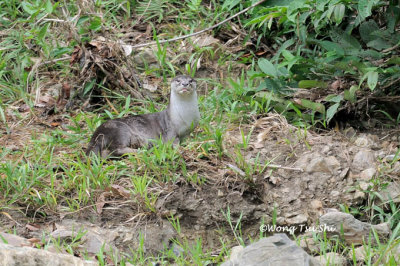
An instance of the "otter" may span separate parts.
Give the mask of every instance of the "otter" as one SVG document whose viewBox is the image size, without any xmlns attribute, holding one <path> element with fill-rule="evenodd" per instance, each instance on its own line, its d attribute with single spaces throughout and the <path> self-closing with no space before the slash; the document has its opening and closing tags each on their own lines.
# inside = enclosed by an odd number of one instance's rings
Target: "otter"
<svg viewBox="0 0 400 266">
<path fill-rule="evenodd" d="M 128 153 L 133 153 L 138 147 L 152 147 L 152 140 L 161 139 L 165 143 L 172 140 L 175 146 L 184 138 L 191 133 L 198 124 L 200 119 L 196 89 L 197 84 L 195 80 L 189 76 L 185 75 L 179 75 L 174 78 L 171 83 L 170 101 L 166 109 L 160 112 L 137 115 L 132 115 L 127 117 L 109 120 L 98 127 L 93 134 L 86 151 L 86 155 L 93 153 L 104 158 L 111 156 L 118 157 Z"/>
</svg>

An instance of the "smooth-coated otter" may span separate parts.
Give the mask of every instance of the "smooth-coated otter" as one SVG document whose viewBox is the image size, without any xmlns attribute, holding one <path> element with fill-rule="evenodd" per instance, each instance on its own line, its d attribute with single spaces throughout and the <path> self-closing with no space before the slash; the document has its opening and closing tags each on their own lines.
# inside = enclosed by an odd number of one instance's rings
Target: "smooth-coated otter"
<svg viewBox="0 0 400 266">
<path fill-rule="evenodd" d="M 155 140 L 161 138 L 163 142 L 167 142 L 171 140 L 176 144 L 192 132 L 197 125 L 200 119 L 196 89 L 196 81 L 188 75 L 181 75 L 174 78 L 171 83 L 170 101 L 167 108 L 161 112 L 129 116 L 124 118 L 113 119 L 105 122 L 97 128 L 93 135 L 86 151 L 86 156 L 92 152 L 105 158 L 109 156 L 121 156 L 127 153 L 132 153 L 137 148 L 151 145 L 151 140 Z"/>
</svg>

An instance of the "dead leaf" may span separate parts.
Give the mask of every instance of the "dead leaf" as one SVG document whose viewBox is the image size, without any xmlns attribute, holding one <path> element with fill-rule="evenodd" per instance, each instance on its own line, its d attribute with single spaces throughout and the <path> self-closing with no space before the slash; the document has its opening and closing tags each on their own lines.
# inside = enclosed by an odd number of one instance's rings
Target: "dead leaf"
<svg viewBox="0 0 400 266">
<path fill-rule="evenodd" d="M 104 206 L 106 202 L 106 197 L 111 195 L 111 193 L 107 191 L 108 192 L 105 192 L 101 193 L 96 202 L 96 207 L 98 215 L 99 214 L 101 214 Z"/>
<path fill-rule="evenodd" d="M 74 50 L 71 55 L 70 64 L 71 65 L 72 65 L 80 60 L 81 57 L 83 52 L 79 46 L 75 46 L 74 49 Z"/>
<path fill-rule="evenodd" d="M 25 227 L 29 230 L 32 231 L 37 231 L 41 228 L 39 227 L 34 225 L 28 224 L 27 223 Z"/>
<path fill-rule="evenodd" d="M 52 126 L 50 127 L 56 127 L 60 126 L 60 123 L 58 122 L 53 122 L 49 124 Z"/>
<path fill-rule="evenodd" d="M 30 110 L 30 107 L 26 104 L 22 104 L 18 109 L 19 112 L 26 112 Z"/>
<path fill-rule="evenodd" d="M 41 242 L 41 240 L 37 238 L 31 238 L 27 240 L 31 243 L 31 246 L 35 246 L 36 244 L 40 246 L 41 246 L 45 245 Z"/>
<path fill-rule="evenodd" d="M 264 54 L 268 52 L 266 51 L 260 51 L 255 53 L 257 54 L 255 55 L 260 56 Z"/>
<path fill-rule="evenodd" d="M 119 185 L 115 185 L 115 184 L 111 186 L 111 189 L 113 193 L 121 196 L 124 198 L 130 198 L 130 192 L 123 187 Z"/>
<path fill-rule="evenodd" d="M 332 89 L 337 90 L 342 87 L 341 81 L 339 80 L 334 81 L 331 85 Z"/>
<path fill-rule="evenodd" d="M 157 90 L 157 86 L 155 85 L 150 84 L 146 83 L 144 85 L 143 83 L 143 88 L 149 90 L 151 92 L 155 92 Z"/>
</svg>

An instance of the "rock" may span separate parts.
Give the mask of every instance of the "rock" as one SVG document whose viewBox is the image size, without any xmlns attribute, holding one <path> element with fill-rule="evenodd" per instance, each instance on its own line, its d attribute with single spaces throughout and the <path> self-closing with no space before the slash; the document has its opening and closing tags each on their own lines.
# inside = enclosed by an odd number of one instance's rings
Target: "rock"
<svg viewBox="0 0 400 266">
<path fill-rule="evenodd" d="M 317 243 L 315 242 L 313 237 L 311 236 L 305 236 L 303 237 L 302 237 L 299 243 L 299 246 L 310 253 L 318 253 L 320 252 L 320 248 L 319 243 Z"/>
<path fill-rule="evenodd" d="M 393 260 L 391 261 L 389 260 L 393 257 L 395 262 L 396 260 L 397 264 L 400 260 L 400 245 L 397 245 L 390 251 L 388 255 L 385 259 L 384 261 L 385 265 L 389 265 L 394 262 L 393 261 Z"/>
<path fill-rule="evenodd" d="M 323 203 L 319 200 L 313 200 L 310 202 L 310 206 L 311 208 L 310 213 L 316 215 L 316 217 L 318 217 L 322 215 L 324 211 L 323 210 Z"/>
<path fill-rule="evenodd" d="M 84 242 L 84 246 L 83 249 L 90 254 L 97 254 L 101 251 L 103 246 L 104 246 L 104 251 L 109 251 L 110 249 L 110 245 L 106 243 L 106 242 L 100 235 L 90 232 L 89 232 L 82 238 Z"/>
<path fill-rule="evenodd" d="M 353 159 L 352 165 L 352 169 L 353 168 L 357 170 L 363 170 L 367 168 L 369 168 L 375 164 L 375 158 L 373 152 L 368 149 L 363 149 L 356 153 L 356 154 Z"/>
<path fill-rule="evenodd" d="M 352 127 L 348 127 L 350 128 L 346 128 L 343 132 L 343 133 L 346 137 L 350 139 L 356 136 L 356 132 L 354 128 Z"/>
<path fill-rule="evenodd" d="M 340 196 L 340 192 L 335 190 L 332 190 L 330 194 L 330 197 L 335 198 L 336 198 Z"/>
<path fill-rule="evenodd" d="M 364 191 L 368 190 L 368 188 L 371 184 L 372 186 L 372 184 L 362 181 L 360 183 L 359 181 L 359 186 L 362 191 Z"/>
<path fill-rule="evenodd" d="M 198 47 L 202 47 L 211 46 L 215 49 L 217 49 L 220 43 L 220 41 L 212 36 L 210 35 L 201 35 L 197 37 L 194 37 L 193 42 L 193 44 L 197 45 Z"/>
<path fill-rule="evenodd" d="M 369 139 L 365 136 L 361 136 L 359 137 L 355 140 L 354 144 L 359 147 L 367 147 L 371 144 L 370 143 Z"/>
<path fill-rule="evenodd" d="M 101 251 L 103 244 L 104 246 L 104 250 L 110 250 L 110 245 L 106 243 L 106 241 L 98 234 L 93 232 L 89 229 L 82 237 L 81 239 L 82 241 L 82 245 L 80 249 L 87 252 L 91 254 L 96 254 L 100 251 Z M 62 241 L 64 241 L 69 238 L 71 239 L 75 237 L 78 233 L 79 231 L 68 230 L 64 229 L 57 229 L 50 234 L 53 238 L 58 239 Z"/>
<path fill-rule="evenodd" d="M 376 225 L 372 225 L 368 223 L 362 222 L 353 217 L 351 214 L 340 212 L 330 212 L 332 213 L 327 213 L 320 217 L 319 222 L 320 226 L 324 228 L 328 237 L 335 236 L 341 236 L 347 243 L 352 244 L 357 244 L 361 245 L 364 241 L 368 242 L 369 233 L 373 233 L 371 229 L 374 228 L 380 237 L 381 240 L 388 237 L 390 233 L 390 229 L 387 223 Z"/>
<path fill-rule="evenodd" d="M 319 154 L 315 154 L 315 156 L 305 167 L 306 171 L 309 173 L 313 173 L 317 172 L 328 173 L 337 174 L 339 167 L 340 169 L 340 164 L 338 160 L 333 156 L 330 156 L 326 158 Z"/>
<path fill-rule="evenodd" d="M 389 202 L 391 198 L 395 204 L 400 202 L 400 183 L 396 182 L 392 182 L 388 184 L 388 186 L 384 189 L 380 190 L 379 193 L 381 196 L 381 197 L 377 199 L 377 204 L 385 204 Z"/>
<path fill-rule="evenodd" d="M 155 254 L 165 249 L 168 245 L 171 239 L 173 239 L 176 235 L 175 231 L 170 223 L 166 221 L 164 221 L 161 226 L 149 224 L 142 230 L 145 252 L 148 252 L 152 254 Z M 136 239 L 136 241 L 138 240 L 140 239 Z M 139 244 L 139 242 L 136 243 Z"/>
<path fill-rule="evenodd" d="M 360 179 L 365 180 L 363 181 L 368 181 L 373 178 L 376 173 L 376 169 L 374 168 L 370 168 L 363 170 L 359 175 Z"/>
<path fill-rule="evenodd" d="M 366 252 L 364 246 L 359 246 L 361 247 L 354 248 L 354 253 L 351 249 L 350 252 L 348 254 L 348 258 L 351 260 L 353 260 L 353 256 L 354 256 L 357 262 L 365 261 L 366 256 Z"/>
<path fill-rule="evenodd" d="M 293 217 L 287 218 L 286 217 L 285 222 L 289 225 L 296 225 L 307 224 L 308 218 L 308 216 L 304 214 L 299 214 Z"/>
<path fill-rule="evenodd" d="M 386 156 L 383 158 L 383 162 L 384 161 L 388 162 L 393 161 L 396 156 L 395 154 L 391 154 Z"/>
<path fill-rule="evenodd" d="M 184 249 L 180 246 L 175 243 L 173 243 L 171 249 L 175 256 L 177 257 L 182 256 L 180 255 L 184 253 Z"/>
<path fill-rule="evenodd" d="M 336 174 L 335 175 L 339 173 L 339 169 L 341 168 L 340 162 L 337 160 L 335 156 L 330 156 L 325 159 L 325 160 L 330 169 L 332 174 Z"/>
<path fill-rule="evenodd" d="M 155 46 L 144 47 L 139 49 L 134 52 L 136 52 L 133 56 L 133 60 L 136 65 L 136 66 L 141 67 L 150 66 L 150 67 L 154 66 L 158 66 L 158 60 L 156 55 L 157 53 L 157 46 L 153 45 Z M 174 59 L 174 55 L 169 48 L 167 51 L 165 55 L 166 56 L 166 60 L 171 61 Z"/>
<path fill-rule="evenodd" d="M 391 174 L 400 175 L 400 162 L 396 162 L 392 167 L 391 172 L 390 170 Z"/>
<path fill-rule="evenodd" d="M 239 255 L 244 249 L 244 247 L 242 246 L 236 246 L 232 247 L 230 255 L 230 260 L 233 261 L 237 260 Z"/>
<path fill-rule="evenodd" d="M 312 266 L 320 265 L 320 263 L 306 253 L 304 250 L 297 246 L 295 242 L 291 240 L 284 234 L 276 234 L 270 237 L 262 239 L 246 247 L 242 250 L 235 253 L 233 257 L 231 256 L 230 260 L 223 263 L 222 266 L 270 266 L 278 265 L 282 266 L 286 266 L 308 265 Z"/>
<path fill-rule="evenodd" d="M 360 191 L 356 191 L 354 194 L 353 199 L 357 201 L 361 201 L 366 198 L 366 194 L 364 192 Z"/>
<path fill-rule="evenodd" d="M 31 246 L 31 243 L 26 239 L 22 237 L 15 235 L 2 232 L 0 232 L 0 243 L 5 243 L 14 246 L 18 247 L 27 246 Z"/>
<path fill-rule="evenodd" d="M 322 265 L 338 266 L 347 265 L 346 258 L 337 253 L 331 252 L 330 252 L 323 255 L 315 257 L 314 258 L 319 261 L 320 261 Z"/>
<path fill-rule="evenodd" d="M 0 259 L 1 265 L 14 266 L 62 266 L 66 265 L 85 266 L 98 265 L 98 262 L 80 260 L 80 258 L 65 254 L 58 254 L 54 253 L 44 250 L 27 247 L 17 247 L 5 244 L 0 243 Z"/>
</svg>

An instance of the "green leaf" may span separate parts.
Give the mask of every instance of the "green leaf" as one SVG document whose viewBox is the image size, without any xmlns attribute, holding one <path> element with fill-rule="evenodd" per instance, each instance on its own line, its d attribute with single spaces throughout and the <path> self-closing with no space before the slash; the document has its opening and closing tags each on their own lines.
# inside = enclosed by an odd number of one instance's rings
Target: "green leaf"
<svg viewBox="0 0 400 266">
<path fill-rule="evenodd" d="M 316 80 L 301 80 L 298 85 L 300 89 L 301 88 L 327 88 L 328 86 L 329 85 L 325 82 Z"/>
<path fill-rule="evenodd" d="M 38 34 L 38 39 L 39 41 L 43 41 L 43 40 L 47 33 L 48 29 L 50 25 L 49 23 L 46 23 L 40 30 Z"/>
<path fill-rule="evenodd" d="M 264 58 L 260 58 L 258 61 L 258 64 L 262 72 L 269 76 L 276 77 L 277 77 L 277 71 L 274 65 L 268 60 Z"/>
<path fill-rule="evenodd" d="M 366 50 L 363 50 L 359 52 L 358 56 L 361 58 L 371 58 L 377 60 L 377 59 L 381 59 L 383 56 L 383 54 L 377 51 L 370 49 Z"/>
<path fill-rule="evenodd" d="M 31 15 L 37 12 L 38 10 L 39 9 L 31 4 L 31 3 L 25 1 L 21 3 L 22 7 L 24 10 L 26 12 Z"/>
<path fill-rule="evenodd" d="M 367 17 L 371 15 L 371 13 L 373 2 L 372 0 L 359 0 L 358 2 L 358 6 L 357 8 L 360 16 L 365 19 Z"/>
<path fill-rule="evenodd" d="M 275 54 L 272 58 L 271 61 L 273 62 L 277 61 L 281 54 L 283 50 L 285 50 L 289 47 L 295 43 L 295 42 L 294 38 L 292 38 L 288 40 L 283 43 Z"/>
<path fill-rule="evenodd" d="M 368 87 L 372 90 L 374 90 L 377 84 L 378 80 L 378 73 L 374 71 L 371 71 L 366 74 L 367 76 L 367 81 Z"/>
<path fill-rule="evenodd" d="M 362 39 L 365 43 L 367 43 L 377 38 L 377 37 L 372 35 L 372 33 L 379 30 L 379 28 L 377 24 L 374 20 L 371 20 L 364 22 L 360 25 L 359 30 L 360 35 Z"/>
<path fill-rule="evenodd" d="M 282 56 L 288 61 L 290 61 L 294 59 L 295 57 L 295 56 L 291 54 L 288 50 L 286 50 L 286 49 L 282 51 Z"/>
<path fill-rule="evenodd" d="M 61 55 L 72 52 L 73 49 L 69 47 L 58 47 L 60 48 L 56 48 L 51 51 L 50 56 L 51 58 L 55 58 Z"/>
<path fill-rule="evenodd" d="M 50 0 L 47 0 L 45 5 L 45 9 L 48 14 L 52 13 L 53 11 L 53 6 Z"/>
<path fill-rule="evenodd" d="M 377 38 L 367 43 L 367 46 L 371 48 L 373 48 L 379 51 L 389 48 L 392 46 L 389 42 L 386 41 L 381 38 Z"/>
<path fill-rule="evenodd" d="M 90 17 L 86 15 L 83 16 L 78 19 L 77 26 L 81 26 L 82 24 L 90 19 Z"/>
<path fill-rule="evenodd" d="M 356 94 L 355 96 L 356 91 L 360 88 L 358 86 L 354 85 L 352 86 L 351 86 L 349 90 L 345 90 L 344 93 L 344 99 L 349 101 L 353 103 L 356 101 Z"/>
<path fill-rule="evenodd" d="M 255 97 L 264 98 L 269 99 L 276 102 L 284 103 L 288 103 L 289 101 L 286 100 L 277 96 L 275 93 L 267 91 L 260 91 L 255 94 Z"/>
<path fill-rule="evenodd" d="M 298 11 L 301 8 L 307 8 L 309 5 L 306 4 L 306 0 L 292 0 L 289 5 L 287 11 L 287 19 L 290 21 L 295 22 Z"/>
<path fill-rule="evenodd" d="M 400 58 L 399 56 L 396 56 L 392 57 L 388 60 L 386 64 L 390 65 L 391 64 L 395 64 L 400 65 Z"/>
<path fill-rule="evenodd" d="M 329 41 L 322 41 L 318 44 L 323 48 L 328 51 L 335 51 L 336 54 L 342 56 L 346 53 L 345 52 L 343 48 L 337 43 L 336 43 Z"/>
<path fill-rule="evenodd" d="M 340 44 L 343 49 L 344 49 L 346 53 L 353 54 L 356 50 L 357 52 L 362 49 L 362 47 L 358 40 L 353 36 L 337 27 L 330 31 L 330 35 L 332 40 L 333 41 Z"/>
<path fill-rule="evenodd" d="M 268 78 L 267 77 L 264 81 L 264 87 L 273 92 L 279 92 L 281 88 L 281 87 L 277 82 L 272 79 Z"/>
<path fill-rule="evenodd" d="M 338 109 L 338 108 L 340 105 L 340 103 L 336 103 L 331 106 L 330 106 L 326 112 L 326 118 L 328 124 L 330 121 L 336 113 Z"/>
<path fill-rule="evenodd" d="M 336 6 L 334 12 L 334 17 L 336 24 L 340 24 L 343 19 L 343 18 L 345 14 L 345 5 L 343 4 L 339 4 L 337 5 Z"/>
<path fill-rule="evenodd" d="M 325 6 L 329 1 L 330 3 L 330 0 L 316 0 L 316 9 L 320 11 L 323 11 Z"/>
<path fill-rule="evenodd" d="M 84 87 L 84 91 L 83 95 L 86 95 L 93 87 L 95 83 L 95 79 L 94 79 L 91 81 L 86 83 Z"/>
<path fill-rule="evenodd" d="M 340 102 L 343 98 L 343 96 L 341 95 L 329 94 L 331 95 L 326 96 L 325 101 L 332 102 L 340 103 Z"/>
<path fill-rule="evenodd" d="M 224 10 L 229 11 L 234 8 L 234 7 L 240 3 L 240 0 L 227 0 L 229 1 L 224 1 L 224 2 L 221 9 Z"/>
<path fill-rule="evenodd" d="M 304 107 L 320 113 L 325 114 L 325 106 L 323 104 L 310 101 L 311 100 L 303 99 L 298 100 L 300 101 L 296 101 L 296 104 L 298 104 Z"/>
<path fill-rule="evenodd" d="M 97 31 L 101 29 L 101 18 L 99 17 L 94 17 L 90 23 L 89 28 L 90 30 Z"/>
</svg>

